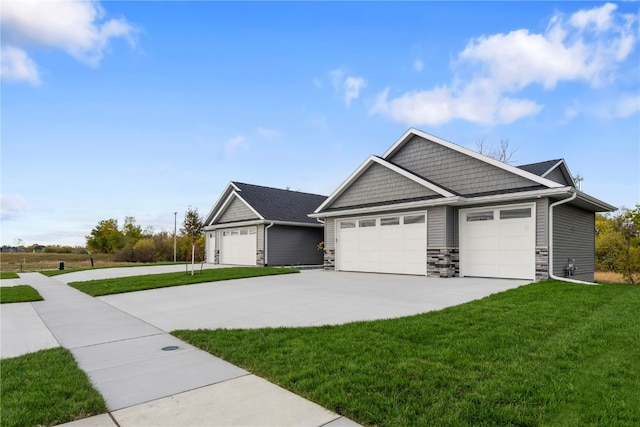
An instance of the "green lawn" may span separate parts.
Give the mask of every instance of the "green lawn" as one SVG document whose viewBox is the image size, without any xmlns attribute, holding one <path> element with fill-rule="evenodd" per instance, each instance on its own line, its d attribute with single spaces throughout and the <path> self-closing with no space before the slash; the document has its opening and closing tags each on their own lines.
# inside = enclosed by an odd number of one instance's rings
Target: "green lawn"
<svg viewBox="0 0 640 427">
<path fill-rule="evenodd" d="M 15 279 L 19 278 L 18 274 L 14 272 L 6 272 L 2 271 L 1 273 L 0 271 L 0 279 Z"/>
<path fill-rule="evenodd" d="M 542 425 L 583 426 L 639 426 L 640 420 L 640 287 L 628 285 L 589 286 L 553 281 L 545 281 L 494 295 L 481 300 L 439 311 L 400 319 L 355 323 L 333 327 L 176 331 L 174 335 L 362 424 L 372 426 L 409 426 L 432 425 L 467 426 L 535 426 Z"/>
<path fill-rule="evenodd" d="M 43 300 L 43 299 L 37 290 L 27 285 L 16 285 L 18 286 L 4 287 L 0 288 L 0 303 L 13 303 L 24 302 L 39 301 Z"/>
<path fill-rule="evenodd" d="M 0 399 L 1 426 L 6 427 L 51 426 L 106 412 L 107 408 L 101 395 L 93 388 L 84 372 L 78 368 L 71 353 L 62 347 L 40 351 L 15 358 L 3 359 L 0 365 L 2 384 Z"/>
<path fill-rule="evenodd" d="M 205 269 L 191 277 L 190 273 L 180 272 L 128 277 L 111 279 L 106 279 L 68 283 L 73 287 L 92 296 L 99 296 L 167 287 L 234 279 L 282 274 L 297 273 L 298 269 L 288 268 L 264 267 L 231 267 L 227 268 Z"/>
</svg>

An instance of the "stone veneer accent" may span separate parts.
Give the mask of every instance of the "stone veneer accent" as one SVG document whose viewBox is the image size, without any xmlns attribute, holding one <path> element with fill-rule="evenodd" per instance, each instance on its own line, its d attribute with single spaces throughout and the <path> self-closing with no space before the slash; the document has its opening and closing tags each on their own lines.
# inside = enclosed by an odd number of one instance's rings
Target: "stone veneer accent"
<svg viewBox="0 0 640 427">
<path fill-rule="evenodd" d="M 264 250 L 257 250 L 256 257 L 256 265 L 259 266 L 265 266 L 265 257 Z"/>
<path fill-rule="evenodd" d="M 324 270 L 335 270 L 335 250 L 331 249 L 325 249 L 324 254 Z"/>
<path fill-rule="evenodd" d="M 427 277 L 438 277 L 442 278 L 459 277 L 459 249 L 451 247 L 450 248 L 444 247 L 446 248 L 427 248 Z"/>
<path fill-rule="evenodd" d="M 220 253 L 219 249 L 215 249 L 217 250 L 214 250 L 214 261 L 213 259 L 214 264 L 220 264 Z"/>
<path fill-rule="evenodd" d="M 536 247 L 535 254 L 535 280 L 537 281 L 544 280 L 549 278 L 549 256 L 548 247 Z"/>
</svg>

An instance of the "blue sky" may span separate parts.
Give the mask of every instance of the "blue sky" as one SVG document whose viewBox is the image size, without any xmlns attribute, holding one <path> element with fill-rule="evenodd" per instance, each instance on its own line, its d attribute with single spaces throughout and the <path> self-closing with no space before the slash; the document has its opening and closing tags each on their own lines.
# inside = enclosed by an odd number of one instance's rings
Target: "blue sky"
<svg viewBox="0 0 640 427">
<path fill-rule="evenodd" d="M 640 66 L 638 3 L 558 2 L 353 2 L 260 2 L 2 2 L 1 162 L 1 243 L 85 245 L 85 238 L 101 219 L 135 217 L 141 227 L 172 231 L 176 210 L 179 225 L 189 205 L 205 216 L 230 180 L 328 195 L 371 154 L 382 155 L 410 126 L 474 150 L 480 140 L 496 148 L 504 138 L 515 148 L 514 165 L 564 158 L 573 174 L 584 176 L 584 191 L 615 206 L 631 207 L 640 202 Z"/>
</svg>

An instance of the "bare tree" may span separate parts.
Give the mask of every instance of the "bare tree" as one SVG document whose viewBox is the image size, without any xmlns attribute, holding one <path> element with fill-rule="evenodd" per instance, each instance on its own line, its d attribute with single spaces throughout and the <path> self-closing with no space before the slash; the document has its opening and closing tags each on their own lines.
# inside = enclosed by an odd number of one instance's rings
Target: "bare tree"
<svg viewBox="0 0 640 427">
<path fill-rule="evenodd" d="M 513 164 L 516 160 L 514 156 L 518 149 L 517 147 L 514 148 L 510 146 L 509 140 L 501 137 L 499 148 L 488 147 L 485 143 L 484 137 L 476 143 L 476 148 L 479 153 L 504 163 Z"/>
</svg>

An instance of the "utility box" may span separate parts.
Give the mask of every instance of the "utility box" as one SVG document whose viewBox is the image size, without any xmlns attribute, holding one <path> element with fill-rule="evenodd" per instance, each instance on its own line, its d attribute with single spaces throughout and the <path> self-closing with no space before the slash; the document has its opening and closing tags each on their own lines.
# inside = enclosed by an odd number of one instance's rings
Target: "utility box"
<svg viewBox="0 0 640 427">
<path fill-rule="evenodd" d="M 59 270 L 63 270 L 65 269 L 64 262 L 65 261 L 60 261 L 59 264 Z"/>
</svg>

